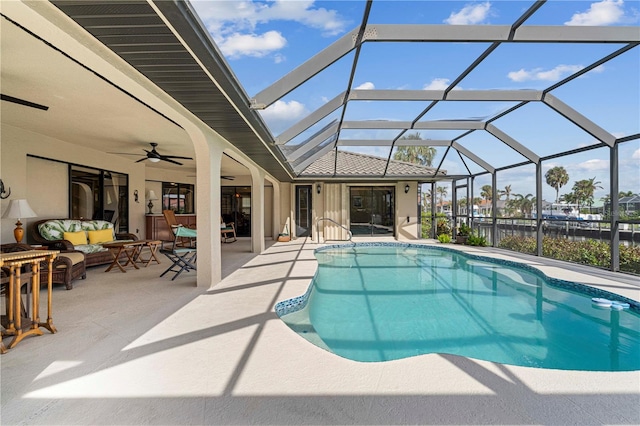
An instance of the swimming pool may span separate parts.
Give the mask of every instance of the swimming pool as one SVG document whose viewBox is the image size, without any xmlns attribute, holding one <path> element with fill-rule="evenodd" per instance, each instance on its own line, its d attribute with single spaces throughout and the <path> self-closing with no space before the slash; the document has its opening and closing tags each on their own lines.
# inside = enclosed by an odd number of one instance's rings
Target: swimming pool
<svg viewBox="0 0 640 426">
<path fill-rule="evenodd" d="M 506 364 L 552 369 L 606 371 L 625 371 L 640 370 L 640 303 L 614 294 L 577 283 L 549 278 L 538 270 L 527 265 L 464 253 L 443 247 L 396 243 L 359 243 L 354 246 L 336 245 L 317 249 L 318 270 L 305 295 L 278 303 L 275 309 L 280 318 L 298 334 L 316 345 L 343 357 L 358 361 L 386 361 L 430 353 L 447 353 Z M 624 309 L 593 303 L 594 297 L 627 303 Z"/>
</svg>

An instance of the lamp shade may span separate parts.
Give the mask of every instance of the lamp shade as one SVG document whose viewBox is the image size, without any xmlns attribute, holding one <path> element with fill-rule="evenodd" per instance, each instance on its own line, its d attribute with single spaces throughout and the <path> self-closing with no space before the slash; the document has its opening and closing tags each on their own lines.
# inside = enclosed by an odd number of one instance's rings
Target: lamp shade
<svg viewBox="0 0 640 426">
<path fill-rule="evenodd" d="M 154 191 L 150 189 L 147 195 L 147 200 L 158 200 L 158 198 Z"/>
<path fill-rule="evenodd" d="M 29 205 L 26 199 L 15 199 L 10 201 L 9 206 L 2 216 L 2 218 L 12 218 L 19 219 L 37 217 L 37 215 L 32 209 Z"/>
</svg>

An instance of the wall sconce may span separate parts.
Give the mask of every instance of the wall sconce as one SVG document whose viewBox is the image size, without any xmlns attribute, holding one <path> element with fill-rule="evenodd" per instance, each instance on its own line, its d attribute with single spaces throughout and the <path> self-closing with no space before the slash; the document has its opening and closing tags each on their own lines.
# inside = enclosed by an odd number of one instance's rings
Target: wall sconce
<svg viewBox="0 0 640 426">
<path fill-rule="evenodd" d="M 0 181 L 0 199 L 4 199 L 8 198 L 11 194 L 11 188 L 8 188 L 8 190 L 6 193 L 5 190 L 4 184 L 1 178 Z"/>
<path fill-rule="evenodd" d="M 408 193 L 410 189 L 410 185 L 408 184 L 407 183 L 404 189 L 405 194 L 407 194 Z"/>
<path fill-rule="evenodd" d="M 321 188 L 322 188 L 320 183 L 318 183 L 316 187 L 317 191 L 317 194 L 320 194 L 321 192 Z"/>
</svg>

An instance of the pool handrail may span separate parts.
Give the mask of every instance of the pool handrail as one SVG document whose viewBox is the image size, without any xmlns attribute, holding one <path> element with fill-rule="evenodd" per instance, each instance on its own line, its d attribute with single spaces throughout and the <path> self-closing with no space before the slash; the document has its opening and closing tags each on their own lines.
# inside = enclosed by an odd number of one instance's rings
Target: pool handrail
<svg viewBox="0 0 640 426">
<path fill-rule="evenodd" d="M 316 241 L 319 245 L 320 242 L 319 237 L 319 233 L 318 224 L 322 221 L 328 221 L 333 223 L 343 229 L 347 231 L 348 235 L 348 239 L 346 240 L 336 240 L 339 241 L 347 241 L 352 242 L 352 237 L 353 235 L 351 231 L 345 226 L 332 219 L 324 217 L 317 219 L 316 224 L 315 223 L 317 237 Z M 328 241 L 325 237 L 324 242 Z"/>
</svg>

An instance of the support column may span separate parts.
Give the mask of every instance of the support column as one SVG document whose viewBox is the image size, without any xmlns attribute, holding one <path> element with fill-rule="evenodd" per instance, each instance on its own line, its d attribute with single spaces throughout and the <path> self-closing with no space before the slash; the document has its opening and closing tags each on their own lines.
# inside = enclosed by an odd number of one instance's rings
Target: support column
<svg viewBox="0 0 640 426">
<path fill-rule="evenodd" d="M 436 191 L 435 193 L 436 187 L 436 183 L 432 181 L 431 186 L 431 198 L 430 202 L 431 206 L 431 225 L 432 223 L 431 230 L 432 238 L 437 238 L 437 231 L 436 208 Z"/>
<path fill-rule="evenodd" d="M 542 256 L 543 233 L 542 226 L 542 165 L 540 161 L 536 165 L 536 212 L 537 210 L 536 219 L 536 256 Z"/>
<path fill-rule="evenodd" d="M 618 273 L 620 269 L 619 248 L 620 244 L 619 233 L 619 172 L 618 168 L 619 156 L 619 145 L 617 142 L 610 149 L 610 197 L 611 209 L 610 226 L 611 230 L 610 239 L 611 265 L 611 270 Z"/>
<path fill-rule="evenodd" d="M 251 201 L 251 245 L 253 253 L 260 253 L 265 250 L 264 238 L 265 240 L 264 221 L 264 187 L 265 173 L 257 168 L 250 166 L 249 169 L 251 173 L 252 180 Z"/>
<path fill-rule="evenodd" d="M 220 182 L 223 141 L 218 139 L 216 135 L 210 133 L 204 134 L 198 129 L 186 128 L 194 144 L 197 171 L 196 182 L 196 196 L 197 204 L 196 208 L 198 237 L 197 285 L 208 287 L 221 281 L 222 277 L 221 264 L 221 244 L 219 236 L 219 225 L 221 213 L 221 182 Z"/>
<path fill-rule="evenodd" d="M 278 240 L 278 234 L 282 232 L 281 228 L 280 219 L 280 210 L 281 212 L 280 203 L 281 203 L 280 196 L 280 181 L 274 180 L 267 178 L 273 185 L 273 201 L 272 224 L 273 233 L 272 240 Z"/>
<path fill-rule="evenodd" d="M 495 170 L 492 174 L 492 221 L 491 236 L 492 246 L 494 247 L 496 246 L 497 230 L 497 178 Z"/>
</svg>

